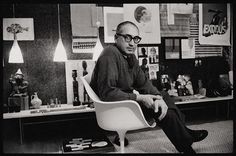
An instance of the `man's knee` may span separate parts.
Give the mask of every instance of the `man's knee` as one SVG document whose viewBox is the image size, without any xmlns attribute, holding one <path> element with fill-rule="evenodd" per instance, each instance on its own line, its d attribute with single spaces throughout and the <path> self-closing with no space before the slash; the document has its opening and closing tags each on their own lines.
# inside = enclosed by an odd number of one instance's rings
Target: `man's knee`
<svg viewBox="0 0 236 156">
<path fill-rule="evenodd" d="M 176 118 L 176 114 L 175 110 L 171 109 L 168 109 L 165 117 L 172 118 Z"/>
<path fill-rule="evenodd" d="M 166 115 L 165 116 L 161 121 L 157 120 L 158 116 L 155 117 L 157 121 L 159 121 L 160 124 L 165 123 L 171 121 L 171 123 L 174 119 L 175 121 L 177 117 L 176 114 L 175 110 L 171 109 L 168 109 Z"/>
</svg>

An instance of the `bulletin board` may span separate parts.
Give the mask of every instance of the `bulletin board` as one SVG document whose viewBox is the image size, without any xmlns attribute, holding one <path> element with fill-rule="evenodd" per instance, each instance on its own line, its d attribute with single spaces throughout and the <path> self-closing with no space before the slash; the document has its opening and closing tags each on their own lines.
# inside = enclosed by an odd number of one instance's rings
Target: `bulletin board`
<svg viewBox="0 0 236 156">
<path fill-rule="evenodd" d="M 146 44 L 139 46 L 137 49 L 137 53 L 139 64 L 139 65 L 147 77 L 151 80 L 156 80 L 157 78 L 157 73 L 159 70 L 159 46 L 157 45 L 144 45 Z"/>
</svg>

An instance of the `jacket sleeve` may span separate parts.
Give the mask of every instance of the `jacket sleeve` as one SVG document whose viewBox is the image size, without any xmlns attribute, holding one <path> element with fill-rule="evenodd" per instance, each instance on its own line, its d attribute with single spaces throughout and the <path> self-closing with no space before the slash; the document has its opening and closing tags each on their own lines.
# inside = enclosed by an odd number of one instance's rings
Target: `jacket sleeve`
<svg viewBox="0 0 236 156">
<path fill-rule="evenodd" d="M 118 66 L 116 62 L 114 57 L 113 57 L 103 56 L 105 57 L 100 58 L 97 63 L 97 71 L 100 71 L 95 74 L 97 74 L 97 78 L 96 82 L 97 86 L 97 92 L 99 97 L 104 101 L 111 101 L 130 100 L 136 100 L 136 95 L 132 93 L 127 93 L 123 91 L 119 88 L 117 87 L 118 77 Z"/>
</svg>

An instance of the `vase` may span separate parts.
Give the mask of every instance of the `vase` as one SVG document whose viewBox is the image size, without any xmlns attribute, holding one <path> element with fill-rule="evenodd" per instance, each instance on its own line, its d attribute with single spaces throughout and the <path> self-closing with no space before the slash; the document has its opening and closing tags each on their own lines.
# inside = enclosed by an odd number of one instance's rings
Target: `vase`
<svg viewBox="0 0 236 156">
<path fill-rule="evenodd" d="M 31 95 L 31 102 L 32 106 L 36 109 L 39 109 L 42 104 L 42 100 L 38 98 L 37 92 L 35 92 L 34 95 Z"/>
</svg>

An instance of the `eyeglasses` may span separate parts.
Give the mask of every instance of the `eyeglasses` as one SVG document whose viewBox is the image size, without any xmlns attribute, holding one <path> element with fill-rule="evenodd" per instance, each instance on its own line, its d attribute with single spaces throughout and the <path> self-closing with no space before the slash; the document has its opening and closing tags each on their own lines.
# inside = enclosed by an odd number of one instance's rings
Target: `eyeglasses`
<svg viewBox="0 0 236 156">
<path fill-rule="evenodd" d="M 137 36 L 132 37 L 131 35 L 127 34 L 121 34 L 117 33 L 115 34 L 123 37 L 124 37 L 125 41 L 127 42 L 131 42 L 132 38 L 134 42 L 136 44 L 137 44 L 141 41 L 141 37 Z"/>
</svg>

